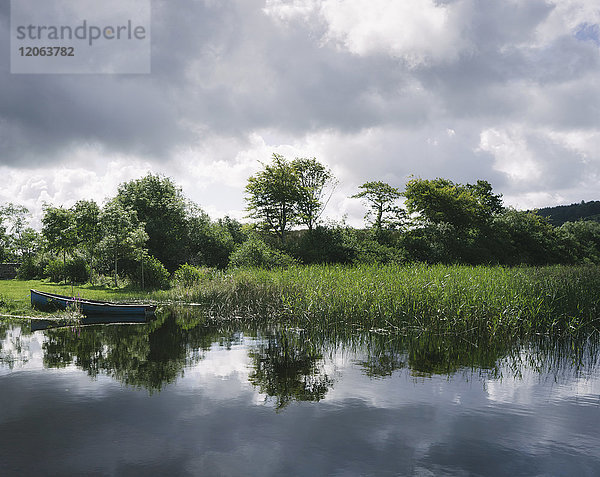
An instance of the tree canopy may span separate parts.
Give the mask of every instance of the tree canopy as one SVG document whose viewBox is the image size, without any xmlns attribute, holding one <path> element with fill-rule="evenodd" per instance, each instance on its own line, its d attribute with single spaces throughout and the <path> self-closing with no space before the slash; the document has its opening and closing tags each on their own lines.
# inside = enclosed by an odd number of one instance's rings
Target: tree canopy
<svg viewBox="0 0 600 477">
<path fill-rule="evenodd" d="M 300 194 L 297 204 L 298 223 L 307 226 L 308 230 L 312 232 L 327 204 L 326 196 L 328 185 L 331 189 L 336 185 L 332 172 L 314 158 L 296 158 L 290 163 L 296 172 Z"/>
<path fill-rule="evenodd" d="M 63 256 L 63 262 L 66 262 L 66 253 L 74 249 L 77 244 L 77 234 L 75 218 L 73 211 L 62 207 L 53 207 L 49 205 L 45 205 L 44 210 L 42 234 L 47 241 L 51 249 L 62 252 Z"/>
<path fill-rule="evenodd" d="M 172 272 L 179 264 L 184 262 L 187 237 L 188 204 L 180 188 L 174 184 L 170 178 L 152 174 L 149 174 L 142 178 L 123 183 L 119 186 L 116 200 L 126 209 L 135 211 L 138 220 L 145 224 L 145 230 L 148 236 L 147 247 L 150 255 L 154 256 Z"/>
<path fill-rule="evenodd" d="M 114 264 L 114 274 L 115 286 L 117 286 L 118 268 L 118 260 L 121 258 L 137 258 L 138 254 L 143 261 L 143 255 L 140 254 L 148 238 L 148 234 L 144 231 L 144 224 L 139 222 L 136 214 L 133 210 L 124 208 L 118 200 L 112 200 L 106 204 L 101 213 L 99 218 L 103 233 L 103 237 L 99 247 L 107 251 L 108 255 L 111 256 Z"/>
<path fill-rule="evenodd" d="M 487 181 L 480 180 L 474 185 L 468 184 L 464 185 L 455 183 L 449 180 L 440 178 L 432 180 L 413 178 L 407 184 L 404 194 L 407 210 L 411 213 L 418 213 L 422 219 L 435 224 L 446 223 L 463 230 L 468 228 L 480 226 L 488 221 L 502 210 L 501 196 L 493 194 L 491 185 Z"/>
<path fill-rule="evenodd" d="M 401 192 L 397 188 L 393 187 L 386 183 L 379 181 L 370 181 L 359 186 L 360 192 L 351 197 L 364 199 L 368 209 L 365 219 L 371 222 L 372 227 L 377 231 L 387 228 L 394 228 L 400 225 L 404 218 L 404 212 L 396 203 L 401 196 Z"/>
<path fill-rule="evenodd" d="M 116 195 L 101 207 L 92 200 L 80 200 L 69 208 L 44 204 L 42 236 L 28 226 L 28 212 L 25 207 L 12 204 L 0 205 L 0 260 L 22 261 L 19 272 L 23 278 L 49 277 L 54 280 L 69 278 L 84 281 L 97 274 L 102 281 L 110 275 L 126 277 L 132 285 L 167 286 L 170 273 L 183 264 L 193 267 L 287 266 L 294 263 L 402 263 L 414 261 L 433 263 L 503 264 L 600 263 L 600 224 L 590 221 L 568 222 L 557 228 L 536 213 L 504 208 L 501 195 L 494 192 L 490 183 L 484 180 L 463 184 L 442 178 L 430 179 L 410 178 L 404 191 L 382 181 L 365 182 L 352 197 L 362 199 L 367 208 L 368 229 L 353 229 L 343 221 L 323 224 L 320 219 L 336 181 L 331 172 L 315 158 L 289 159 L 274 153 L 270 162 L 249 178 L 245 191 L 249 215 L 259 224 L 243 224 L 228 217 L 214 221 L 198 206 L 187 200 L 178 186 L 169 178 L 153 174 L 121 184 Z"/>
<path fill-rule="evenodd" d="M 262 164 L 264 168 L 249 178 L 245 189 L 247 205 L 246 209 L 249 213 L 248 217 L 258 220 L 261 228 L 275 234 L 281 242 L 285 243 L 286 233 L 295 225 L 305 225 L 311 234 L 327 204 L 326 198 L 328 190 L 335 186 L 335 180 L 331 171 L 314 158 L 299 158 L 289 161 L 281 155 L 274 153 L 270 164 Z"/>
</svg>

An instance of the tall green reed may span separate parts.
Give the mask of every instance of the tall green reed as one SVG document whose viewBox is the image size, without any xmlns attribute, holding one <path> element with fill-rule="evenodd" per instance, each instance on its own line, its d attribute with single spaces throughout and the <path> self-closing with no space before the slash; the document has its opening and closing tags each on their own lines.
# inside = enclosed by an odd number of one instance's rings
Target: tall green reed
<svg viewBox="0 0 600 477">
<path fill-rule="evenodd" d="M 169 292 L 171 299 L 198 302 L 209 306 L 217 313 L 267 317 L 300 325 L 319 321 L 329 326 L 348 326 L 372 329 L 410 330 L 419 329 L 443 332 L 475 332 L 493 335 L 499 333 L 521 334 L 526 333 L 576 332 L 584 328 L 597 329 L 600 294 L 600 270 L 596 267 L 485 267 L 412 264 L 408 265 L 363 265 L 355 266 L 327 265 L 297 266 L 278 270 L 245 269 L 217 273 L 191 286 L 177 286 Z"/>
</svg>

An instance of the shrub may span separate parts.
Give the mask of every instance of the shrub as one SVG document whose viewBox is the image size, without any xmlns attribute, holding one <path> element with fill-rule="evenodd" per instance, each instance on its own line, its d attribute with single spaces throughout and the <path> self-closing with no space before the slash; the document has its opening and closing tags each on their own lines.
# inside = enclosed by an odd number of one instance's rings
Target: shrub
<svg viewBox="0 0 600 477">
<path fill-rule="evenodd" d="M 200 282 L 204 279 L 210 277 L 211 273 L 210 269 L 202 267 L 198 268 L 186 263 L 179 267 L 176 271 L 174 275 L 174 280 L 180 285 L 186 287 L 190 287 Z"/>
<path fill-rule="evenodd" d="M 37 279 L 44 278 L 48 276 L 45 272 L 45 269 L 53 259 L 53 256 L 47 252 L 41 252 L 31 256 L 25 256 L 21 265 L 17 271 L 17 278 L 23 280 Z"/>
<path fill-rule="evenodd" d="M 249 239 L 240 246 L 231 254 L 229 264 L 233 267 L 260 267 L 270 269 L 276 267 L 286 267 L 297 262 L 292 257 L 276 249 L 271 248 L 261 239 L 256 235 L 252 235 Z"/>
<path fill-rule="evenodd" d="M 64 271 L 65 277 L 69 280 L 74 283 L 84 283 L 88 281 L 90 277 L 90 270 L 89 266 L 83 256 L 76 256 L 67 260 Z"/>
<path fill-rule="evenodd" d="M 298 240 L 290 246 L 290 252 L 301 260 L 304 264 L 325 263 L 351 263 L 355 257 L 356 252 L 348 243 L 347 236 L 347 231 L 342 227 L 327 227 L 319 225 L 311 231 L 303 231 Z"/>
<path fill-rule="evenodd" d="M 43 270 L 43 277 L 49 279 L 54 282 L 59 282 L 63 280 L 65 276 L 65 266 L 62 260 L 55 259 L 51 259 L 48 263 Z"/>
<path fill-rule="evenodd" d="M 32 256 L 26 256 L 23 260 L 17 271 L 17 279 L 22 280 L 28 280 L 35 279 L 41 276 L 44 270 L 39 270 Z"/>
<path fill-rule="evenodd" d="M 144 287 L 163 289 L 168 288 L 170 285 L 169 281 L 170 275 L 168 271 L 165 267 L 159 260 L 152 256 L 145 256 L 143 263 L 143 269 Z M 131 262 L 127 268 L 127 273 L 132 282 L 137 285 L 141 285 L 141 277 L 142 268 L 140 262 Z"/>
<path fill-rule="evenodd" d="M 405 254 L 404 249 L 398 246 L 395 241 L 391 231 L 384 230 L 377 232 L 372 229 L 367 230 L 351 230 L 346 233 L 344 243 L 346 248 L 352 251 L 352 263 L 358 264 L 361 263 L 400 263 L 405 261 Z"/>
</svg>

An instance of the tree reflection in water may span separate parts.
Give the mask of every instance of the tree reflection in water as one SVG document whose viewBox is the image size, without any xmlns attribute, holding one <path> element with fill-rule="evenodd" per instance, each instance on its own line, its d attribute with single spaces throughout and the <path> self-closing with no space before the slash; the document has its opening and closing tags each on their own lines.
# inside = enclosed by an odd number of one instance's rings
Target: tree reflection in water
<svg viewBox="0 0 600 477">
<path fill-rule="evenodd" d="M 325 370 L 327 361 L 324 357 L 340 351 L 355 358 L 355 362 L 366 375 L 373 378 L 385 378 L 404 368 L 414 376 L 451 375 L 459 371 L 485 372 L 494 378 L 509 370 L 517 379 L 523 366 L 546 373 L 573 375 L 597 367 L 600 347 L 597 334 L 554 338 L 538 336 L 522 342 L 513 337 L 417 334 L 405 335 L 355 331 L 341 327 L 329 328 L 317 323 L 312 329 L 300 330 L 258 321 L 213 318 L 201 310 L 171 309 L 151 323 L 131 326 L 92 326 L 45 329 L 42 343 L 44 367 L 59 368 L 74 364 L 94 378 L 103 373 L 127 385 L 146 389 L 151 393 L 157 392 L 184 375 L 186 369 L 199 363 L 213 346 L 230 347 L 244 338 L 251 364 L 249 380 L 260 393 L 274 399 L 276 409 L 282 409 L 293 401 L 318 401 L 324 398 L 335 381 Z M 23 349 L 23 337 L 29 333 L 21 326 L 22 333 L 12 333 L 14 326 L 0 323 L 0 364 L 11 367 L 27 354 Z"/>
<path fill-rule="evenodd" d="M 266 338 L 257 348 L 250 350 L 249 354 L 253 362 L 253 370 L 249 378 L 250 382 L 257 387 L 260 392 L 276 399 L 276 409 L 280 410 L 292 401 L 319 401 L 324 398 L 334 381 L 323 372 L 323 357 L 320 351 L 301 333 L 277 331 Z"/>
</svg>

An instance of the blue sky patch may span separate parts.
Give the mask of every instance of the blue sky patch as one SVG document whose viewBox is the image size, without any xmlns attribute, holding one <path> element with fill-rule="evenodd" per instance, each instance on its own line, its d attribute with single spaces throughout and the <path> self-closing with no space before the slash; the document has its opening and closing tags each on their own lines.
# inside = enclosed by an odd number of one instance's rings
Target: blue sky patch
<svg viewBox="0 0 600 477">
<path fill-rule="evenodd" d="M 596 24 L 583 23 L 578 26 L 574 36 L 581 41 L 585 41 L 590 40 L 599 45 L 600 45 L 600 25 Z"/>
</svg>

